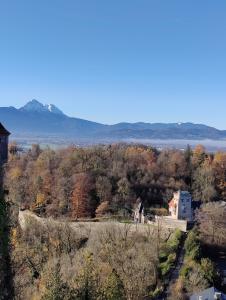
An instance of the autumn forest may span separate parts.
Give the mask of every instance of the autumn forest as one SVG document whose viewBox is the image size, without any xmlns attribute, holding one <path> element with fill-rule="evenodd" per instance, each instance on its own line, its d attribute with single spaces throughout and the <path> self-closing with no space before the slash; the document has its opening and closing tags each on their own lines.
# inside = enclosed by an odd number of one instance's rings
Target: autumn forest
<svg viewBox="0 0 226 300">
<path fill-rule="evenodd" d="M 1 299 L 50 300 L 131 300 L 162 299 L 167 295 L 168 299 L 187 299 L 188 295 L 213 285 L 221 287 L 220 274 L 214 262 L 212 253 L 226 248 L 226 209 L 220 206 L 226 199 L 226 152 L 208 153 L 201 145 L 192 150 L 188 145 L 186 150 L 167 149 L 160 151 L 154 148 L 141 145 L 116 144 L 82 148 L 72 146 L 61 150 L 43 149 L 34 144 L 29 151 L 21 152 L 18 146 L 14 143 L 9 146 L 9 159 L 3 170 L 4 178 L 4 192 L 1 197 L 6 205 L 0 207 L 1 236 L 5 237 L 0 248 L 3 254 L 0 262 L 3 266 L 0 275 Z M 193 198 L 199 208 L 195 213 L 195 227 L 187 234 L 180 231 L 163 228 L 160 223 L 155 226 L 133 224 L 134 209 L 139 198 L 144 202 L 145 214 L 151 218 L 155 215 L 163 216 L 168 214 L 168 203 L 173 193 L 179 189 L 191 192 Z M 171 277 L 182 249 L 184 257 L 180 272 L 175 280 L 171 282 Z"/>
</svg>

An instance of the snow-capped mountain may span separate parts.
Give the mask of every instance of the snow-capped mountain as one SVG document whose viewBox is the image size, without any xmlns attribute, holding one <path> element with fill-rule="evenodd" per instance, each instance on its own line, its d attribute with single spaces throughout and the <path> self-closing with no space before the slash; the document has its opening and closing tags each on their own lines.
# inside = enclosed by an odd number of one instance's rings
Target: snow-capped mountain
<svg viewBox="0 0 226 300">
<path fill-rule="evenodd" d="M 226 140 L 226 131 L 217 129 L 212 127 L 201 124 L 185 123 L 145 123 L 141 122 L 135 123 L 120 123 L 113 125 L 107 125 L 94 122 L 77 118 L 70 117 L 65 114 L 53 104 L 45 105 L 34 99 L 26 104 L 26 105 L 18 109 L 14 107 L 0 107 L 0 122 L 2 122 L 10 132 L 23 136 L 29 135 L 48 136 L 54 135 L 56 137 L 60 136 L 74 138 L 88 138 L 92 140 L 96 140 L 101 139 L 105 140 L 112 139 L 119 141 L 127 139 L 162 139 L 201 140 L 203 139 Z"/>
<path fill-rule="evenodd" d="M 63 115 L 63 112 L 58 108 L 55 105 L 51 104 L 45 104 L 45 105 L 41 103 L 35 99 L 32 100 L 27 103 L 27 104 L 20 108 L 21 111 L 34 112 L 38 112 L 40 113 L 45 112 L 49 112 L 54 114 Z"/>
<path fill-rule="evenodd" d="M 44 107 L 50 112 L 56 114 L 62 115 L 63 113 L 60 109 L 53 104 L 46 104 Z"/>
</svg>

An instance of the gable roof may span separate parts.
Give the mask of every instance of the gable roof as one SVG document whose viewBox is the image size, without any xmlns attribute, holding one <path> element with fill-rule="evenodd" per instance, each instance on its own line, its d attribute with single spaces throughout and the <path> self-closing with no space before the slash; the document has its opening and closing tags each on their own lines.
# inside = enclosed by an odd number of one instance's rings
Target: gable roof
<svg viewBox="0 0 226 300">
<path fill-rule="evenodd" d="M 190 300 L 199 300 L 202 296 L 202 300 L 213 300 L 217 299 L 222 300 L 226 300 L 226 295 L 222 293 L 214 287 L 212 287 L 210 288 L 205 290 L 201 292 L 190 297 Z M 221 294 L 221 298 L 215 298 L 216 293 L 217 294 Z"/>
<path fill-rule="evenodd" d="M 10 132 L 6 130 L 4 126 L 3 127 L 2 123 L 0 123 L 0 135 L 4 135 L 9 136 L 10 134 Z"/>
</svg>

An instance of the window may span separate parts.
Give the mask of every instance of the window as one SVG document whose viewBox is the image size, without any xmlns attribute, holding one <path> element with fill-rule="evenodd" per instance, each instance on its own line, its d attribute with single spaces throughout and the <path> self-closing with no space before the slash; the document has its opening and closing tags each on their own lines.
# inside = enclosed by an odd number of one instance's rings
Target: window
<svg viewBox="0 0 226 300">
<path fill-rule="evenodd" d="M 222 294 L 218 292 L 216 292 L 214 296 L 214 299 L 219 299 L 220 300 L 222 297 L 221 298 Z"/>
</svg>

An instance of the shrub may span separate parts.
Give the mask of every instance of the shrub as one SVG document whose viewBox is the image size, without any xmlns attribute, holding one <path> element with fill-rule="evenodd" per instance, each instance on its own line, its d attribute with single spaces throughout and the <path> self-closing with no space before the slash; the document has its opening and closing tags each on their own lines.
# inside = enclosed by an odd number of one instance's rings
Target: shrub
<svg viewBox="0 0 226 300">
<path fill-rule="evenodd" d="M 115 270 L 113 270 L 106 280 L 103 287 L 103 293 L 104 299 L 113 300 L 125 300 L 125 292 L 123 283 L 121 279 Z"/>
<path fill-rule="evenodd" d="M 200 266 L 201 264 L 201 269 L 203 273 L 203 275 L 207 281 L 211 284 L 213 284 L 216 279 L 217 279 L 218 275 L 216 271 L 215 267 L 213 263 L 210 259 L 206 258 L 202 258 L 201 261 Z"/>
<path fill-rule="evenodd" d="M 170 270 L 173 266 L 176 260 L 176 253 L 171 253 L 168 257 L 167 261 L 164 262 L 160 264 L 160 268 L 162 276 L 165 276 Z"/>
<path fill-rule="evenodd" d="M 188 292 L 193 292 L 199 290 L 204 289 L 211 285 L 214 285 L 217 279 L 217 274 L 215 270 L 214 266 L 210 259 L 204 258 L 200 260 L 201 252 L 201 247 L 198 236 L 197 232 L 193 230 L 194 231 L 190 231 L 185 242 L 185 263 L 180 273 L 181 277 L 184 278 L 185 285 Z"/>
<path fill-rule="evenodd" d="M 190 257 L 195 260 L 199 259 L 201 253 L 199 252 L 201 251 L 200 246 L 200 242 L 199 242 L 197 233 L 194 231 L 190 231 L 185 242 L 185 256 Z"/>
<path fill-rule="evenodd" d="M 166 243 L 162 245 L 159 256 L 160 264 L 160 272 L 162 276 L 165 276 L 170 270 L 173 266 L 176 260 L 177 252 L 182 236 L 182 232 L 178 229 L 174 231 L 174 232 Z"/>
<path fill-rule="evenodd" d="M 171 252 L 177 251 L 178 248 L 182 237 L 182 232 L 178 229 L 175 230 L 175 231 L 169 240 L 168 239 L 167 245 L 170 249 Z"/>
<path fill-rule="evenodd" d="M 186 265 L 183 266 L 180 272 L 180 276 L 184 277 L 184 278 L 188 276 L 189 272 L 192 270 L 191 266 L 190 266 L 186 264 Z"/>
</svg>

